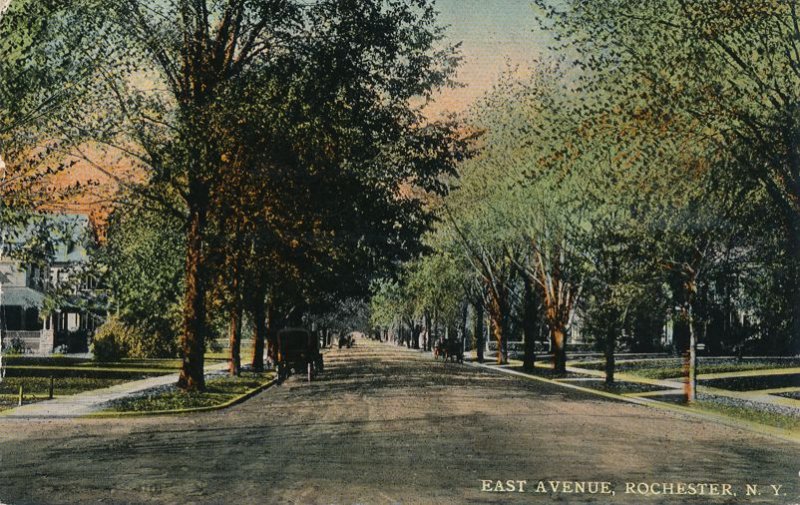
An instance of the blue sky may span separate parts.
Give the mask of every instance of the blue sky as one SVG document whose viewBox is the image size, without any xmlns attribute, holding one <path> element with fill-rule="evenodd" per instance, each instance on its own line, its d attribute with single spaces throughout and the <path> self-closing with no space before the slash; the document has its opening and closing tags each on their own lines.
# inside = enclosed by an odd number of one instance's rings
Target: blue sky
<svg viewBox="0 0 800 505">
<path fill-rule="evenodd" d="M 450 26 L 448 33 L 451 42 L 463 41 L 462 52 L 466 60 L 459 72 L 459 79 L 467 87 L 447 92 L 438 99 L 434 110 L 461 110 L 492 86 L 509 61 L 513 64 L 526 64 L 544 52 L 550 41 L 549 36 L 538 31 L 530 0 L 437 0 L 436 5 L 440 13 L 440 23 Z"/>
</svg>

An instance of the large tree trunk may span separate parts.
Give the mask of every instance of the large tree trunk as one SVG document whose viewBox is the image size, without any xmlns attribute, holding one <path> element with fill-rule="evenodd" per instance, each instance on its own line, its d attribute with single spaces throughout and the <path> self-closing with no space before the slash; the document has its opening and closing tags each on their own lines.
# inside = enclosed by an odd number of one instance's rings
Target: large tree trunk
<svg viewBox="0 0 800 505">
<path fill-rule="evenodd" d="M 229 331 L 230 359 L 229 370 L 231 376 L 239 376 L 241 371 L 241 339 L 242 307 L 240 303 L 234 303 L 231 311 L 231 315 Z"/>
<path fill-rule="evenodd" d="M 508 358 L 507 344 L 508 334 L 508 321 L 509 317 L 508 308 L 507 289 L 503 286 L 499 286 L 496 293 L 492 292 L 489 305 L 489 314 L 492 321 L 493 334 L 497 343 L 497 364 L 508 364 Z"/>
<path fill-rule="evenodd" d="M 484 338 L 484 305 L 482 300 L 479 300 L 474 303 L 474 330 L 477 359 L 479 363 L 484 363 L 484 349 L 485 345 Z"/>
<path fill-rule="evenodd" d="M 438 313 L 434 312 L 432 323 L 432 334 L 431 351 L 434 345 L 436 344 L 440 337 L 439 326 L 439 322 Z"/>
<path fill-rule="evenodd" d="M 203 205 L 194 205 L 190 212 L 189 229 L 187 235 L 186 281 L 183 316 L 183 333 L 181 337 L 182 365 L 178 385 L 182 389 L 190 391 L 201 391 L 205 389 L 204 374 L 204 363 L 205 341 L 207 329 L 205 302 L 205 291 L 203 242 L 206 223 L 206 211 Z"/>
<path fill-rule="evenodd" d="M 551 344 L 551 350 L 553 354 L 553 361 L 554 371 L 558 374 L 566 374 L 566 334 L 567 322 L 560 307 L 554 305 L 546 306 L 546 319 L 550 334 Z"/>
<path fill-rule="evenodd" d="M 424 318 L 425 331 L 424 346 L 424 350 L 428 352 L 432 350 L 432 333 L 431 317 L 429 313 L 425 311 Z"/>
<path fill-rule="evenodd" d="M 240 260 L 237 253 L 234 253 L 232 279 L 231 286 L 231 298 L 229 330 L 229 344 L 230 352 L 229 371 L 231 376 L 239 376 L 241 369 L 241 345 L 243 305 L 240 276 L 241 270 Z"/>
<path fill-rule="evenodd" d="M 686 374 L 684 388 L 687 403 L 695 402 L 697 398 L 697 337 L 694 325 L 693 310 L 691 302 L 686 304 L 685 311 L 688 324 L 690 337 L 688 350 L 686 354 Z"/>
<path fill-rule="evenodd" d="M 524 283 L 523 329 L 525 341 L 523 365 L 523 370 L 529 373 L 533 372 L 535 361 L 535 342 L 537 326 L 537 306 L 534 288 L 530 279 L 528 276 L 523 276 Z"/>
<path fill-rule="evenodd" d="M 255 295 L 251 311 L 254 322 L 254 344 L 252 362 L 253 371 L 260 372 L 264 370 L 264 355 L 267 330 L 266 326 L 265 293 L 262 291 Z"/>
<path fill-rule="evenodd" d="M 551 335 L 551 345 L 553 356 L 554 371 L 558 374 L 566 374 L 566 351 L 565 347 L 566 339 L 566 329 L 561 325 L 552 327 L 550 331 Z"/>
<path fill-rule="evenodd" d="M 267 349 L 267 353 L 270 360 L 274 365 L 278 361 L 277 334 L 278 330 L 277 325 L 275 305 L 271 295 L 267 304 L 266 319 L 267 323 L 266 327 Z"/>
<path fill-rule="evenodd" d="M 617 337 L 617 329 L 615 325 L 610 322 L 606 330 L 605 345 L 605 382 L 608 384 L 613 384 L 615 380 L 615 352 Z"/>
<path fill-rule="evenodd" d="M 800 354 L 800 214 L 794 211 L 790 218 L 788 243 L 789 249 L 789 256 L 792 262 L 790 270 L 792 278 L 789 281 L 789 286 L 790 292 L 788 301 L 791 305 L 791 315 L 792 319 L 790 329 L 789 341 L 785 343 L 784 349 L 791 355 L 796 355 Z"/>
<path fill-rule="evenodd" d="M 461 311 L 460 329 L 461 335 L 461 348 L 462 352 L 466 351 L 467 346 L 469 342 L 468 321 L 469 303 L 465 299 L 462 304 Z"/>
</svg>

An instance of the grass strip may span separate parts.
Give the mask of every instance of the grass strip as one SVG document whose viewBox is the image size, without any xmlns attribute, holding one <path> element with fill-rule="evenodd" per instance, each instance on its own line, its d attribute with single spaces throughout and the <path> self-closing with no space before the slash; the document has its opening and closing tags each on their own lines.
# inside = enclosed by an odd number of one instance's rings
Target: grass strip
<svg viewBox="0 0 800 505">
<path fill-rule="evenodd" d="M 469 365 L 496 371 L 500 373 L 508 373 L 526 378 L 592 394 L 610 399 L 631 403 L 667 411 L 692 415 L 740 428 L 745 428 L 763 434 L 768 434 L 795 443 L 800 442 L 800 432 L 797 427 L 791 428 L 785 428 L 762 422 L 756 421 L 758 411 L 747 413 L 742 413 L 740 408 L 730 408 L 716 403 L 709 408 L 688 407 L 655 400 L 651 398 L 644 398 L 623 395 L 612 392 L 589 388 L 577 384 L 540 377 L 512 370 L 504 370 L 499 367 L 484 364 L 468 363 Z"/>
<path fill-rule="evenodd" d="M 79 365 L 81 366 L 58 366 L 36 365 L 29 366 L 17 365 L 10 365 L 3 368 L 10 372 L 19 371 L 30 371 L 34 372 L 39 371 L 57 371 L 61 372 L 66 371 L 77 373 L 95 372 L 108 373 L 139 373 L 162 374 L 175 373 L 179 369 L 167 368 L 121 367 L 111 367 L 89 366 Z"/>
<path fill-rule="evenodd" d="M 712 400 L 700 400 L 694 405 L 688 408 L 703 411 L 709 411 L 753 423 L 770 426 L 794 432 L 800 431 L 800 416 L 794 416 L 765 410 L 742 406 L 733 406 L 716 402 Z"/>
<path fill-rule="evenodd" d="M 107 409 L 92 415 L 92 417 L 113 417 L 135 415 L 147 415 L 178 414 L 214 410 L 229 407 L 247 399 L 253 395 L 265 389 L 274 383 L 275 373 L 270 371 L 261 373 L 244 372 L 238 377 L 216 377 L 208 380 L 205 392 L 184 392 L 173 386 L 166 388 L 160 388 L 134 396 L 120 399 L 110 403 Z"/>
<path fill-rule="evenodd" d="M 55 377 L 53 383 L 54 395 L 72 395 L 92 390 L 105 388 L 129 381 L 125 378 L 104 378 L 82 377 Z M 26 399 L 30 395 L 49 395 L 50 377 L 5 377 L 0 384 L 0 395 L 14 395 L 19 393 L 20 385 L 23 389 L 23 395 Z"/>
<path fill-rule="evenodd" d="M 684 374 L 680 359 L 667 359 L 645 360 L 618 363 L 616 367 L 617 371 L 654 379 L 666 379 L 680 377 Z M 790 359 L 786 362 L 754 362 L 732 363 L 704 363 L 701 358 L 698 368 L 699 374 L 710 374 L 781 369 L 797 367 L 799 362 Z M 602 370 L 606 364 L 600 362 L 592 363 L 576 363 L 571 366 L 578 368 L 583 368 L 591 370 Z"/>
</svg>

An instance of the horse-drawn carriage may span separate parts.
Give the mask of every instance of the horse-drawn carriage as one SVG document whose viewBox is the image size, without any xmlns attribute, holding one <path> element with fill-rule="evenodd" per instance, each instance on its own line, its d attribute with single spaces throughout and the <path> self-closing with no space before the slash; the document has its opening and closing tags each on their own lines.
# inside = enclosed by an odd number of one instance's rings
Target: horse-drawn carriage
<svg viewBox="0 0 800 505">
<path fill-rule="evenodd" d="M 344 347 L 351 348 L 354 343 L 354 339 L 352 334 L 345 334 L 343 333 L 339 335 L 338 342 L 338 346 L 340 349 Z"/>
<path fill-rule="evenodd" d="M 277 369 L 279 381 L 282 381 L 289 377 L 290 373 L 306 373 L 309 381 L 323 371 L 323 358 L 319 349 L 319 340 L 315 334 L 304 329 L 296 328 L 288 328 L 279 331 L 277 337 L 278 350 Z"/>
<path fill-rule="evenodd" d="M 464 354 L 463 347 L 463 341 L 460 339 L 444 339 L 436 342 L 434 349 L 434 358 L 438 360 L 441 355 L 444 363 L 449 360 L 454 362 L 463 363 Z"/>
</svg>

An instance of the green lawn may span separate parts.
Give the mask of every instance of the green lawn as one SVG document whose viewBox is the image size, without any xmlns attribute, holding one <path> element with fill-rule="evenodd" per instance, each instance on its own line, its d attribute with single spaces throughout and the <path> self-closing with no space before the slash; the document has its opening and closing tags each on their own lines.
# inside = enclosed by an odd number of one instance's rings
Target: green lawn
<svg viewBox="0 0 800 505">
<path fill-rule="evenodd" d="M 778 413 L 760 409 L 745 407 L 737 407 L 709 400 L 698 401 L 694 408 L 719 413 L 735 418 L 751 422 L 793 431 L 800 431 L 800 416 L 795 416 Z"/>
<path fill-rule="evenodd" d="M 128 379 L 120 378 L 62 377 L 54 378 L 54 395 L 59 396 L 75 394 L 91 390 L 104 388 L 125 382 Z M 0 384 L 0 395 L 17 395 L 21 384 L 23 388 L 23 394 L 26 399 L 30 396 L 47 396 L 49 392 L 50 377 L 5 377 Z"/>
<path fill-rule="evenodd" d="M 228 360 L 230 357 L 230 352 L 228 343 L 226 340 L 220 350 L 214 351 L 209 350 L 205 354 L 205 358 L 208 360 Z M 251 361 L 253 350 L 253 343 L 249 340 L 244 340 L 242 343 L 240 353 L 241 359 L 243 363 L 247 363 Z"/>
<path fill-rule="evenodd" d="M 680 377 L 684 374 L 680 358 L 668 359 L 640 360 L 635 361 L 618 363 L 616 367 L 617 371 L 631 374 L 646 378 L 657 379 L 666 379 Z M 789 368 L 800 366 L 800 361 L 794 360 L 787 360 L 783 362 L 757 361 L 710 363 L 704 363 L 701 358 L 698 368 L 698 374 L 706 374 Z M 602 371 L 606 365 L 601 362 L 575 364 L 576 367 Z"/>
<path fill-rule="evenodd" d="M 273 372 L 256 373 L 252 372 L 243 372 L 240 377 L 216 377 L 207 381 L 207 391 L 200 393 L 195 392 L 189 393 L 183 392 L 174 387 L 166 389 L 160 389 L 140 396 L 125 398 L 112 402 L 104 412 L 109 413 L 173 411 L 222 405 L 250 391 L 271 381 L 274 376 Z"/>
<path fill-rule="evenodd" d="M 703 380 L 700 383 L 705 386 L 721 389 L 737 391 L 752 391 L 790 387 L 800 387 L 800 374 L 791 373 L 788 374 L 730 378 Z"/>
<path fill-rule="evenodd" d="M 177 359 L 124 359 L 118 362 L 102 363 L 90 359 L 59 356 L 33 357 L 18 356 L 3 356 L 6 377 L 0 382 L 0 397 L 7 399 L 5 409 L 15 405 L 21 384 L 25 403 L 47 398 L 49 394 L 50 378 L 53 376 L 54 396 L 65 396 L 108 387 L 127 382 L 160 375 L 175 373 L 180 369 L 181 361 Z M 209 364 L 221 361 L 211 358 Z"/>
<path fill-rule="evenodd" d="M 668 389 L 658 386 L 633 382 L 617 381 L 611 384 L 606 384 L 603 379 L 596 379 L 598 380 L 582 381 L 572 383 L 580 386 L 607 392 L 618 394 L 645 393 L 660 391 L 669 391 Z"/>
<path fill-rule="evenodd" d="M 560 374 L 555 372 L 552 367 L 536 366 L 533 371 L 532 375 L 545 378 L 552 379 L 584 378 L 590 378 L 594 376 L 587 374 L 581 374 L 570 372 L 565 373 L 567 374 Z M 525 372 L 523 366 L 513 366 L 511 369 L 518 372 Z"/>
</svg>

